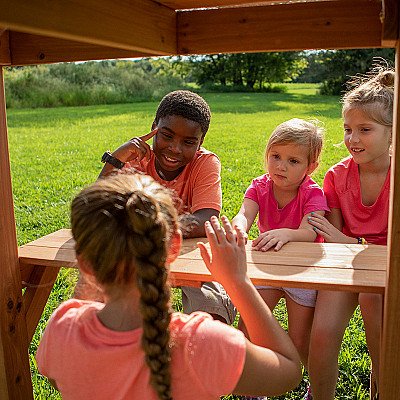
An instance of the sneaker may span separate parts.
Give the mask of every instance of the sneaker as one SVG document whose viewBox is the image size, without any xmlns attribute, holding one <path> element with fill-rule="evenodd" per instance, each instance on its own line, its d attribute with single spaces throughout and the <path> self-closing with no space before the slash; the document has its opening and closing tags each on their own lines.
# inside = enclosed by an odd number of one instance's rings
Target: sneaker
<svg viewBox="0 0 400 400">
<path fill-rule="evenodd" d="M 308 384 L 306 393 L 302 400 L 313 400 L 313 398 L 311 388 L 310 384 L 309 386 Z"/>
</svg>

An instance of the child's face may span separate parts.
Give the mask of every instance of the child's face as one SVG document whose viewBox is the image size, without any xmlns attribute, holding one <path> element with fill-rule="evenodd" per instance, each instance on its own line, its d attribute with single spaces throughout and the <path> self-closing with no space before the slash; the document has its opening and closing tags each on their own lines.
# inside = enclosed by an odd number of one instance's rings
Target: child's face
<svg viewBox="0 0 400 400">
<path fill-rule="evenodd" d="M 166 116 L 160 119 L 157 125 L 158 131 L 154 137 L 153 144 L 153 150 L 157 160 L 156 167 L 159 173 L 167 179 L 174 179 L 188 163 L 192 161 L 196 153 L 203 141 L 203 135 L 200 126 L 197 122 L 192 121 L 180 116 Z"/>
<path fill-rule="evenodd" d="M 357 164 L 362 164 L 374 162 L 380 162 L 389 157 L 389 152 L 391 136 L 391 129 L 372 120 L 368 116 L 363 110 L 357 109 L 349 109 L 344 115 L 344 141 L 348 150 Z"/>
<path fill-rule="evenodd" d="M 308 154 L 309 152 L 306 146 L 294 144 L 286 144 L 282 145 L 278 144 L 272 146 L 267 156 L 267 160 L 268 172 L 275 185 L 280 188 L 289 190 L 298 188 L 302 182 L 305 176 L 309 173 L 311 169 L 308 162 Z"/>
</svg>

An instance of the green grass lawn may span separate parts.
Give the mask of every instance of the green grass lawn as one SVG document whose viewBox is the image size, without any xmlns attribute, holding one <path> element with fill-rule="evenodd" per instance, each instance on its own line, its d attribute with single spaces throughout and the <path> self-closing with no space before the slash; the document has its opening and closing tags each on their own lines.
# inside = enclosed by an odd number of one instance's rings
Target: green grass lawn
<svg viewBox="0 0 400 400">
<path fill-rule="evenodd" d="M 84 186 L 94 181 L 102 167 L 100 159 L 105 150 L 112 150 L 131 137 L 148 132 L 152 124 L 157 103 L 139 103 L 118 105 L 26 110 L 8 110 L 9 140 L 18 241 L 22 244 L 69 225 L 69 204 L 74 195 Z M 342 143 L 342 134 L 339 98 L 316 95 L 316 85 L 288 85 L 288 92 L 283 94 L 255 93 L 203 94 L 212 109 L 211 126 L 204 143 L 206 148 L 218 154 L 222 163 L 223 213 L 232 218 L 240 207 L 244 192 L 252 179 L 264 172 L 264 150 L 267 139 L 277 124 L 294 117 L 305 118 L 317 118 L 323 122 L 327 131 L 325 144 L 319 169 L 314 174 L 314 179 L 321 185 L 325 171 L 348 153 Z M 337 392 L 337 399 L 368 399 L 369 362 L 361 317 L 357 310 L 347 330 L 340 357 L 340 375 Z M 59 399 L 59 395 L 37 371 L 34 357 L 41 334 L 51 313 L 60 302 L 70 297 L 76 278 L 76 271 L 62 269 L 30 347 L 30 355 L 35 399 Z M 279 399 L 301 399 L 306 385 L 304 381 L 296 390 Z M 286 320 L 283 302 L 275 312 L 285 326 Z M 175 306 L 180 308 L 179 291 L 175 289 Z M 254 227 L 250 233 L 253 238 L 257 234 Z"/>
</svg>

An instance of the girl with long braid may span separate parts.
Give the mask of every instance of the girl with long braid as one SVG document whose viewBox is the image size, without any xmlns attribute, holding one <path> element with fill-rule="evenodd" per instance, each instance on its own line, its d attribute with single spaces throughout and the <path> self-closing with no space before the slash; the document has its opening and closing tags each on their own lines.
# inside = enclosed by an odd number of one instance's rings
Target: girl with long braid
<svg viewBox="0 0 400 400">
<path fill-rule="evenodd" d="M 62 303 L 50 319 L 39 346 L 36 358 L 40 370 L 62 394 L 63 399 L 150 399 L 219 399 L 222 394 L 278 395 L 292 388 L 300 381 L 300 364 L 298 355 L 288 336 L 281 328 L 247 277 L 244 232 L 233 229 L 228 220 L 223 216 L 221 227 L 216 216 L 204 225 L 212 253 L 203 244 L 199 244 L 202 256 L 213 277 L 224 285 L 241 312 L 249 332 L 250 342 L 240 331 L 213 319 L 205 312 L 196 312 L 190 315 L 172 312 L 170 306 L 170 290 L 168 284 L 168 266 L 179 254 L 182 238 L 178 225 L 178 217 L 169 191 L 146 175 L 117 174 L 100 180 L 81 191 L 72 202 L 71 215 L 72 234 L 75 240 L 78 265 L 83 272 L 90 275 L 105 294 L 105 303 L 72 299 Z"/>
</svg>

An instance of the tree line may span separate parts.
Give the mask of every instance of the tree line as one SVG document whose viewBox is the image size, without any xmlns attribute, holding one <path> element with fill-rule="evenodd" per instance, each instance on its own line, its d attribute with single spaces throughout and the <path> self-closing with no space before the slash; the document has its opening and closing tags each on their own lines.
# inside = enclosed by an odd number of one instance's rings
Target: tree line
<svg viewBox="0 0 400 400">
<path fill-rule="evenodd" d="M 284 91 L 284 86 L 278 84 L 289 82 L 305 82 L 320 83 L 320 94 L 340 95 L 348 78 L 359 73 L 365 73 L 379 56 L 394 65 L 394 49 L 364 49 L 362 50 L 346 50 L 225 54 L 183 57 L 166 57 L 154 59 L 126 60 L 111 60 L 98 62 L 70 63 L 24 67 L 11 67 L 5 69 L 5 84 L 7 95 L 7 107 L 51 107 L 58 106 L 123 103 L 142 101 L 157 100 L 169 91 L 179 88 L 189 88 L 199 91 Z"/>
</svg>

